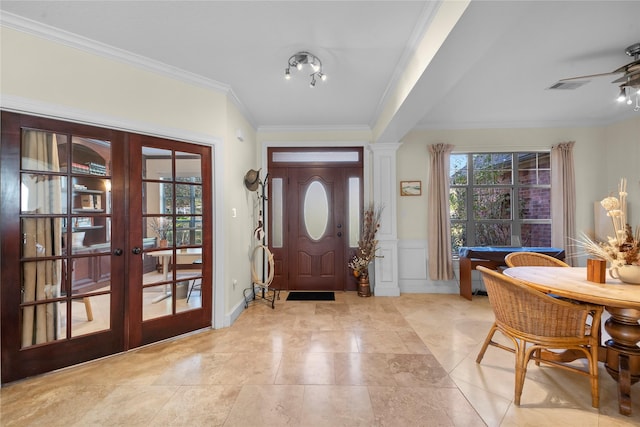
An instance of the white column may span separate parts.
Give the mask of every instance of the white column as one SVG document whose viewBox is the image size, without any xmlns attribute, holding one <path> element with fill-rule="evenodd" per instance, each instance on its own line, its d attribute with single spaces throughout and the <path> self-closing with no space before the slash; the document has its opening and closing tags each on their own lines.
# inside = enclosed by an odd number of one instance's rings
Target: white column
<svg viewBox="0 0 640 427">
<path fill-rule="evenodd" d="M 378 254 L 381 258 L 376 258 L 375 262 L 373 291 L 376 296 L 400 296 L 398 265 L 397 213 L 396 205 L 398 186 L 396 174 L 396 153 L 402 143 L 374 143 L 368 147 L 373 154 L 372 167 L 372 201 L 383 206 L 380 228 L 376 236 L 379 242 Z"/>
</svg>

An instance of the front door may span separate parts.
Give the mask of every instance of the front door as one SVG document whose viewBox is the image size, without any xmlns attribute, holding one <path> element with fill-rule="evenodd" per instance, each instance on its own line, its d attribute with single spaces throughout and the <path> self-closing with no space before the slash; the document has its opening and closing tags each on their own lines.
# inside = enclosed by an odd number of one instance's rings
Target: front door
<svg viewBox="0 0 640 427">
<path fill-rule="evenodd" d="M 269 216 L 270 220 L 269 246 L 274 256 L 275 269 L 273 288 L 291 290 L 355 290 L 357 285 L 347 265 L 356 248 L 359 234 L 359 220 L 362 204 L 362 150 L 358 148 L 339 149 L 269 149 Z"/>
</svg>

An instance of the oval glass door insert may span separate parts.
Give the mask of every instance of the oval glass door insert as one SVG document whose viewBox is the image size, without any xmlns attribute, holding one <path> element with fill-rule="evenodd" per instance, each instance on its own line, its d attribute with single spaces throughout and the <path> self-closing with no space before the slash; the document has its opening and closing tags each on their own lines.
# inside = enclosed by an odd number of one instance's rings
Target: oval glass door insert
<svg viewBox="0 0 640 427">
<path fill-rule="evenodd" d="M 323 185 L 318 181 L 313 181 L 307 189 L 304 201 L 304 220 L 307 233 L 313 240 L 319 240 L 325 233 L 327 227 L 329 215 L 329 209 L 327 193 Z"/>
</svg>

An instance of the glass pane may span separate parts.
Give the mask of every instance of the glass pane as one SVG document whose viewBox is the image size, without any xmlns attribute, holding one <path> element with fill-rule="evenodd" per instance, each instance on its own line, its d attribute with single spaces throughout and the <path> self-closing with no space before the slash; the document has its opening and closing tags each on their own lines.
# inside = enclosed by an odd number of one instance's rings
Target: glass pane
<svg viewBox="0 0 640 427">
<path fill-rule="evenodd" d="M 22 284 L 21 288 L 22 298 L 22 302 L 31 302 L 48 299 L 57 298 L 61 295 L 61 286 L 64 275 L 62 260 L 44 260 L 44 261 L 22 262 Z"/>
<path fill-rule="evenodd" d="M 63 237 L 64 231 L 62 218 L 24 218 L 21 220 L 22 244 L 22 255 L 26 258 L 35 258 L 42 257 L 59 256 L 63 255 Z"/>
<path fill-rule="evenodd" d="M 478 220 L 489 219 L 511 219 L 511 193 L 510 189 L 504 188 L 475 188 L 473 196 L 473 205 L 474 219 Z"/>
<path fill-rule="evenodd" d="M 147 182 L 143 184 L 143 213 L 152 214 L 173 213 L 173 184 L 166 183 Z"/>
<path fill-rule="evenodd" d="M 109 213 L 110 209 L 110 202 L 107 197 L 107 192 L 110 192 L 111 184 L 110 179 L 78 178 L 74 178 L 72 196 L 73 204 L 72 206 L 73 212 L 91 211 L 92 212 L 105 212 Z"/>
<path fill-rule="evenodd" d="M 72 259 L 72 295 L 77 295 L 100 291 L 110 290 L 111 282 L 111 255 L 105 256 L 84 256 Z M 85 253 L 91 253 L 91 249 L 87 249 Z"/>
<path fill-rule="evenodd" d="M 157 271 L 160 275 L 160 277 L 157 277 L 155 281 L 165 281 L 172 280 L 174 276 L 170 273 L 173 271 L 173 264 L 172 259 L 174 254 L 173 249 L 163 249 L 159 250 L 154 250 L 146 253 L 148 255 L 156 258 Z"/>
<path fill-rule="evenodd" d="M 153 217 L 145 217 L 142 219 L 143 223 L 142 224 L 143 230 L 146 230 L 145 237 L 156 238 L 157 247 L 167 247 L 173 245 L 173 218 L 169 216 L 159 217 L 161 216 L 155 216 Z"/>
<path fill-rule="evenodd" d="M 360 238 L 360 215 L 361 211 L 360 204 L 360 179 L 356 177 L 351 177 L 348 182 L 349 194 L 348 204 L 349 214 L 348 213 L 349 221 L 349 247 L 358 247 L 358 242 Z"/>
<path fill-rule="evenodd" d="M 551 224 L 532 224 L 526 223 L 521 225 L 521 240 L 523 246 L 536 247 L 551 247 Z"/>
<path fill-rule="evenodd" d="M 476 223 L 475 237 L 475 241 L 474 245 L 479 246 L 510 246 L 511 242 L 511 223 Z"/>
<path fill-rule="evenodd" d="M 172 150 L 166 150 L 150 147 L 142 147 L 142 179 L 169 180 L 173 179 L 172 166 Z"/>
<path fill-rule="evenodd" d="M 300 163 L 321 162 L 325 163 L 346 162 L 355 162 L 359 161 L 359 154 L 357 151 L 351 152 L 344 151 L 330 152 L 323 151 L 321 152 L 274 152 L 272 158 L 273 162 L 287 162 Z"/>
<path fill-rule="evenodd" d="M 172 314 L 172 288 L 171 284 L 167 284 L 163 285 L 146 287 L 143 290 L 143 303 L 142 301 L 143 320 L 147 320 Z"/>
<path fill-rule="evenodd" d="M 453 253 L 458 254 L 460 247 L 467 246 L 467 239 L 466 224 L 454 222 L 451 225 L 452 249 Z"/>
<path fill-rule="evenodd" d="M 544 185 L 550 185 L 551 183 L 551 172 L 548 168 L 544 170 L 539 170 L 538 173 L 538 178 L 539 184 Z"/>
<path fill-rule="evenodd" d="M 186 246 L 202 244 L 202 216 L 178 216 L 176 219 L 176 237 L 175 241 L 177 246 Z"/>
<path fill-rule="evenodd" d="M 66 150 L 68 139 L 66 135 L 34 130 L 23 130 L 22 134 L 21 149 L 21 168 L 24 170 L 29 170 L 53 172 L 65 172 L 67 162 L 67 150 Z"/>
<path fill-rule="evenodd" d="M 64 177 L 48 175 L 32 174 L 21 174 L 21 214 L 63 214 L 67 213 L 67 194 L 66 189 L 68 180 Z"/>
<path fill-rule="evenodd" d="M 22 308 L 22 316 L 23 326 L 21 330 L 21 348 L 25 348 L 34 345 L 65 339 L 66 337 L 66 303 L 54 302 L 52 303 L 40 304 Z"/>
<path fill-rule="evenodd" d="M 202 307 L 201 284 L 202 280 L 201 273 L 201 269 L 193 270 L 188 274 L 181 272 L 179 281 L 176 287 L 176 311 L 180 312 L 200 308 Z M 201 266 L 201 263 L 194 263 L 193 265 Z"/>
<path fill-rule="evenodd" d="M 197 154 L 180 152 L 176 152 L 176 181 L 180 181 L 201 182 L 201 156 Z"/>
<path fill-rule="evenodd" d="M 512 184 L 512 155 L 508 153 L 491 153 L 487 154 L 473 154 L 474 183 L 478 185 L 487 185 L 508 184 Z"/>
<path fill-rule="evenodd" d="M 449 202 L 450 204 L 450 215 L 451 219 L 461 219 L 463 220 L 467 218 L 467 209 L 466 205 L 467 193 L 467 188 L 450 188 Z"/>
<path fill-rule="evenodd" d="M 550 169 L 550 154 L 551 153 L 548 152 L 544 153 L 537 153 L 538 159 L 538 168 L 541 169 Z"/>
<path fill-rule="evenodd" d="M 283 182 L 282 178 L 273 178 L 271 181 L 271 188 L 272 192 L 271 196 L 272 216 L 272 226 L 271 233 L 272 247 L 277 248 L 282 248 L 283 244 Z"/>
<path fill-rule="evenodd" d="M 450 178 L 450 185 L 468 185 L 468 154 L 450 154 L 450 168 L 449 172 Z"/>
<path fill-rule="evenodd" d="M 110 329 L 110 311 L 111 307 L 110 294 L 105 294 L 88 297 L 72 299 L 71 311 L 72 309 L 71 335 L 74 337 L 91 333 Z"/>
<path fill-rule="evenodd" d="M 311 239 L 318 240 L 323 237 L 327 228 L 329 216 L 329 205 L 326 191 L 323 185 L 317 181 L 313 181 L 307 189 L 304 201 L 304 221 L 307 232 Z"/>
<path fill-rule="evenodd" d="M 522 219 L 551 219 L 550 204 L 550 188 L 525 187 L 519 189 L 519 198 L 518 217 Z"/>
<path fill-rule="evenodd" d="M 74 174 L 85 174 L 102 176 L 111 175 L 110 167 L 111 161 L 111 146 L 109 141 L 105 141 L 93 139 L 77 137 L 72 137 L 72 168 L 71 172 Z"/>
<path fill-rule="evenodd" d="M 202 214 L 202 185 L 190 185 L 180 184 L 176 186 L 176 212 L 178 215 L 183 214 Z"/>
<path fill-rule="evenodd" d="M 163 256 L 168 256 L 167 261 L 167 271 L 168 269 L 171 252 L 167 250 L 159 253 L 158 251 L 148 252 L 143 254 L 143 285 L 146 285 L 158 283 L 165 281 L 164 270 Z M 166 255 L 163 255 L 162 252 L 166 252 Z"/>
</svg>

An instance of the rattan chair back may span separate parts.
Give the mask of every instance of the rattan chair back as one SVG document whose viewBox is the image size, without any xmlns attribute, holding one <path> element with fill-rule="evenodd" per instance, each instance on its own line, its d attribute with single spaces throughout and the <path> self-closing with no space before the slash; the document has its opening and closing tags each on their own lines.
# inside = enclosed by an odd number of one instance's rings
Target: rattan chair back
<svg viewBox="0 0 640 427">
<path fill-rule="evenodd" d="M 569 267 L 569 265 L 562 261 L 549 255 L 533 252 L 512 252 L 505 257 L 505 262 L 508 267 L 529 266 L 538 266 L 561 267 Z"/>
</svg>

